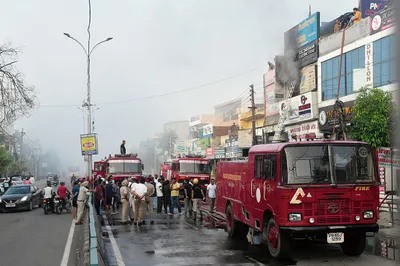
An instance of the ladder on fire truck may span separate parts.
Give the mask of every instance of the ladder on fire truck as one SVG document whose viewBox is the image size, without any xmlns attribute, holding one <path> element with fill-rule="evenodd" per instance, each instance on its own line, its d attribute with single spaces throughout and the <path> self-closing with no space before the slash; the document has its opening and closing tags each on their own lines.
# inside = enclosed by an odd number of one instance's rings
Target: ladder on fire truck
<svg viewBox="0 0 400 266">
<path fill-rule="evenodd" d="M 290 105 L 290 100 L 292 96 L 296 86 L 296 82 L 295 80 L 290 83 L 290 84 L 285 102 L 283 104 L 280 108 L 282 109 L 282 112 L 279 118 L 278 125 L 277 123 L 277 128 L 275 131 L 275 133 L 273 139 L 274 142 L 280 142 L 281 140 L 281 136 L 283 132 L 284 127 L 284 123 L 288 116 L 288 112 L 289 112 L 291 108 Z"/>
</svg>

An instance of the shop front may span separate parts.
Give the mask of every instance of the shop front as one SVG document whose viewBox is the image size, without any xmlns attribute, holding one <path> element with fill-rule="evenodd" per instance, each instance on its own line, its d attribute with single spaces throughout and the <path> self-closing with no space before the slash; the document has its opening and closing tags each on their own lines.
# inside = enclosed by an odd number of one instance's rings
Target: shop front
<svg viewBox="0 0 400 266">
<path fill-rule="evenodd" d="M 329 139 L 333 137 L 333 134 L 339 130 L 340 121 L 339 118 L 339 111 L 334 111 L 334 105 L 324 107 L 319 109 L 318 122 L 320 131 L 324 134 L 325 138 Z M 345 117 L 345 122 L 348 127 L 351 123 L 351 120 L 354 114 L 355 101 L 344 102 L 343 110 Z"/>
</svg>

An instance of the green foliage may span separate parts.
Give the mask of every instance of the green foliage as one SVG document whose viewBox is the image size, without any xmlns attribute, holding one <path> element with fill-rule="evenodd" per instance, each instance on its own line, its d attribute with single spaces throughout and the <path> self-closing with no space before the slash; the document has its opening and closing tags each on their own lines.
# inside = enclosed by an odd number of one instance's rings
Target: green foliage
<svg viewBox="0 0 400 266">
<path fill-rule="evenodd" d="M 27 167 L 25 165 L 22 161 L 12 161 L 9 165 L 7 169 L 9 174 L 12 175 L 20 175 L 24 172 L 27 171 Z"/>
<path fill-rule="evenodd" d="M 7 151 L 4 147 L 0 147 L 0 173 L 4 173 L 8 170 L 7 169 L 12 162 L 12 157 Z"/>
<path fill-rule="evenodd" d="M 386 147 L 390 146 L 393 122 L 398 117 L 396 105 L 393 101 L 392 92 L 387 92 L 377 88 L 361 88 L 357 97 L 355 106 L 354 115 L 352 119 L 352 125 L 350 129 L 350 135 L 352 139 L 364 141 L 376 148 L 381 147 Z"/>
</svg>

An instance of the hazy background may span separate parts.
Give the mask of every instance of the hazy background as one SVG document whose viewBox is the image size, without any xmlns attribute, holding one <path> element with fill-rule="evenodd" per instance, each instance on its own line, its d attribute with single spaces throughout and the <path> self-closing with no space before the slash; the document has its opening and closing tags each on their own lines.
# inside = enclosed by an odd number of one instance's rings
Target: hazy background
<svg viewBox="0 0 400 266">
<path fill-rule="evenodd" d="M 100 156 L 118 152 L 120 141 L 125 138 L 128 149 L 142 140 L 151 137 L 162 128 L 163 123 L 174 120 L 183 120 L 200 113 L 212 112 L 214 105 L 235 98 L 252 83 L 260 85 L 266 66 L 236 78 L 210 86 L 178 94 L 135 101 L 137 99 L 171 92 L 225 78 L 260 66 L 272 60 L 275 55 L 283 52 L 283 33 L 308 17 L 308 5 L 312 4 L 312 12 L 321 11 L 321 21 L 330 21 L 358 5 L 358 1 L 340 0 L 332 1 L 304 0 L 174 0 L 121 0 L 115 1 L 97 0 L 92 2 L 92 44 L 111 36 L 115 39 L 102 45 L 92 55 L 92 101 L 99 109 L 94 112 L 95 129 L 99 137 Z M 40 138 L 43 150 L 52 148 L 57 151 L 66 166 L 79 164 L 84 171 L 83 159 L 80 153 L 79 134 L 86 132 L 86 121 L 79 107 L 86 96 L 86 63 L 84 53 L 76 43 L 64 36 L 62 32 L 67 32 L 83 43 L 87 41 L 88 2 L 84 0 L 57 1 L 51 0 L 20 0 L 16 1 L 3 1 L 0 19 L 1 28 L 0 35 L 2 42 L 11 41 L 14 47 L 22 48 L 18 68 L 25 73 L 27 82 L 35 87 L 41 105 L 29 118 L 25 118 L 14 124 L 17 129 L 23 128 L 30 138 Z M 130 100 L 126 103 L 114 103 Z"/>
</svg>

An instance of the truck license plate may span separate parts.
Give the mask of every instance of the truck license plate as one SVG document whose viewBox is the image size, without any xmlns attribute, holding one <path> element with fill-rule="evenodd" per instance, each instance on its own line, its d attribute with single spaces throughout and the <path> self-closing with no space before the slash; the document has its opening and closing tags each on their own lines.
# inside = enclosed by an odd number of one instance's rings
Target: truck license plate
<svg viewBox="0 0 400 266">
<path fill-rule="evenodd" d="M 334 232 L 336 233 L 328 233 L 327 236 L 327 242 L 330 243 L 343 243 L 344 241 L 344 233 L 338 232 Z"/>
<path fill-rule="evenodd" d="M 14 207 L 17 205 L 13 203 L 8 203 L 10 204 L 6 204 L 6 207 Z"/>
</svg>

